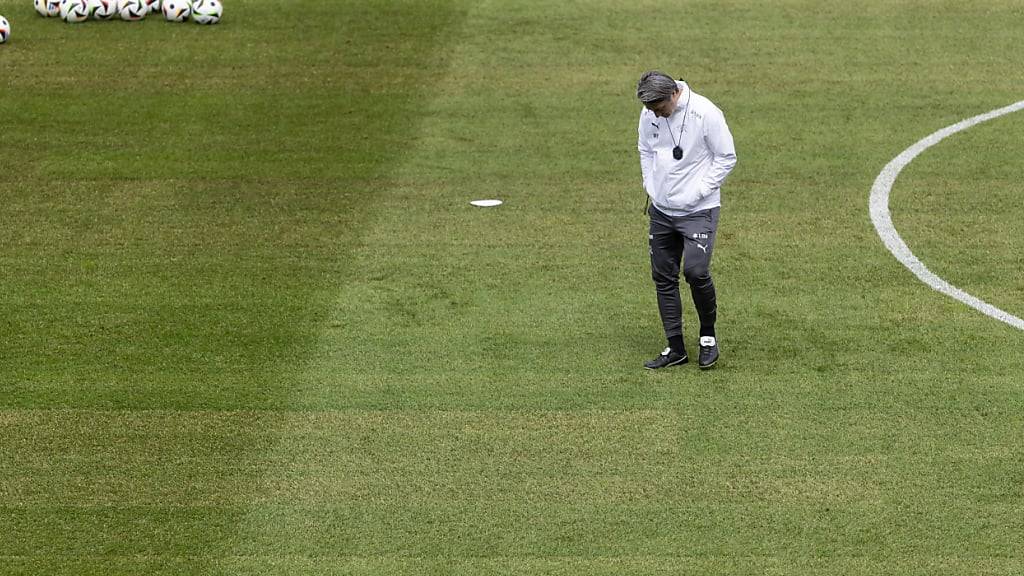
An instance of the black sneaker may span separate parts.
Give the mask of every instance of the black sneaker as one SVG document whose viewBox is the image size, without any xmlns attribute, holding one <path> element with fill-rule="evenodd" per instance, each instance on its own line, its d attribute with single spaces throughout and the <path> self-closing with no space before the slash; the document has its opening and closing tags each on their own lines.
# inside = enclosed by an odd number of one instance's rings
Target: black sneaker
<svg viewBox="0 0 1024 576">
<path fill-rule="evenodd" d="M 698 363 L 699 368 L 703 370 L 712 368 L 716 363 L 719 357 L 719 350 L 716 338 L 711 336 L 704 336 L 700 338 L 700 343 Z"/>
<path fill-rule="evenodd" d="M 680 354 L 667 347 L 657 358 L 644 363 L 644 367 L 648 369 L 659 369 L 677 365 L 686 364 L 688 361 L 688 356 L 684 353 Z"/>
</svg>

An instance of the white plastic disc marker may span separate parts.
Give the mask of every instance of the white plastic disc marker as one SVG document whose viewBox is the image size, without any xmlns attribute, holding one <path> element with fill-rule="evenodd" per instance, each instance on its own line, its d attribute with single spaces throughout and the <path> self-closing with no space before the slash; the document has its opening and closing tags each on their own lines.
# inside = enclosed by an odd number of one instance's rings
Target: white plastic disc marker
<svg viewBox="0 0 1024 576">
<path fill-rule="evenodd" d="M 475 200 L 470 202 L 471 205 L 483 207 L 492 207 L 497 206 L 502 204 L 502 200 L 492 199 L 486 199 L 482 200 Z"/>
</svg>

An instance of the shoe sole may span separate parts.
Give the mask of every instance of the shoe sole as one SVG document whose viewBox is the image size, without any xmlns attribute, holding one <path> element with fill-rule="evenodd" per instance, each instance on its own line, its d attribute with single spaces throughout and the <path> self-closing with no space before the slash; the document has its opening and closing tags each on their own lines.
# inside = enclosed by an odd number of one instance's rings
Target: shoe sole
<svg viewBox="0 0 1024 576">
<path fill-rule="evenodd" d="M 644 366 L 645 369 L 650 370 L 656 370 L 676 366 L 688 363 L 688 357 L 684 357 L 678 361 L 671 363 L 665 365 L 660 367 L 652 367 Z"/>
<path fill-rule="evenodd" d="M 699 365 L 700 370 L 707 370 L 712 368 L 717 364 L 718 358 L 717 358 L 709 364 L 703 365 Z"/>
</svg>

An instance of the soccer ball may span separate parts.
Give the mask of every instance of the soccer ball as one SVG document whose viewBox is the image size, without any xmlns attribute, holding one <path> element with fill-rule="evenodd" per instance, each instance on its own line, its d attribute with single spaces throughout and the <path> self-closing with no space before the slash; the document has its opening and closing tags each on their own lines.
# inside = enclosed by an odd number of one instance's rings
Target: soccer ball
<svg viewBox="0 0 1024 576">
<path fill-rule="evenodd" d="M 118 11 L 121 19 L 127 21 L 138 21 L 143 19 L 149 11 L 144 0 L 118 0 Z"/>
<path fill-rule="evenodd" d="M 60 5 L 60 16 L 65 22 L 72 23 L 79 23 L 87 20 L 91 12 L 91 7 L 88 0 L 61 0 Z"/>
<path fill-rule="evenodd" d="M 220 20 L 223 9 L 221 2 L 218 0 L 196 0 L 193 5 L 192 10 L 192 18 L 198 24 L 216 24 Z"/>
<path fill-rule="evenodd" d="M 188 19 L 191 14 L 191 7 L 187 0 L 162 0 L 162 11 L 164 16 L 167 21 L 178 22 L 182 22 Z"/>
<path fill-rule="evenodd" d="M 6 43 L 9 37 L 10 37 L 11 29 L 10 25 L 6 18 L 0 15 L 0 44 Z"/>
<path fill-rule="evenodd" d="M 161 11 L 161 0 L 144 0 L 147 6 L 149 14 L 155 11 Z"/>
<path fill-rule="evenodd" d="M 93 18 L 100 20 L 111 20 L 118 12 L 118 5 L 117 0 L 88 0 L 89 5 Z"/>
<path fill-rule="evenodd" d="M 43 17 L 55 17 L 60 15 L 60 4 L 59 0 L 34 0 L 34 6 L 36 11 Z"/>
</svg>

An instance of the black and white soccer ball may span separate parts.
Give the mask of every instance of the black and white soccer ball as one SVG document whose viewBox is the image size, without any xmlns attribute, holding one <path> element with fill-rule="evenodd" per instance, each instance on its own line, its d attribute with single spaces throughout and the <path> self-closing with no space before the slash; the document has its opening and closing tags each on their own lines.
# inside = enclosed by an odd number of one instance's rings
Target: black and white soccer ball
<svg viewBox="0 0 1024 576">
<path fill-rule="evenodd" d="M 60 16 L 65 22 L 72 23 L 80 23 L 86 21 L 89 17 L 92 9 L 89 0 L 61 0 L 60 5 Z"/>
<path fill-rule="evenodd" d="M 162 0 L 162 13 L 167 21 L 176 22 L 183 22 L 187 20 L 191 14 L 192 8 L 188 0 Z"/>
<path fill-rule="evenodd" d="M 92 18 L 100 20 L 109 20 L 118 14 L 118 0 L 88 0 Z"/>
<path fill-rule="evenodd" d="M 192 6 L 192 19 L 198 24 L 211 25 L 219 22 L 223 12 L 223 7 L 220 0 L 195 0 Z"/>
<path fill-rule="evenodd" d="M 143 19 L 148 13 L 148 8 L 144 0 L 118 0 L 118 11 L 120 19 L 127 21 L 138 21 Z"/>
<path fill-rule="evenodd" d="M 11 32 L 11 28 L 10 24 L 6 18 L 0 15 L 0 44 L 3 44 L 7 42 L 10 36 Z"/>
</svg>

